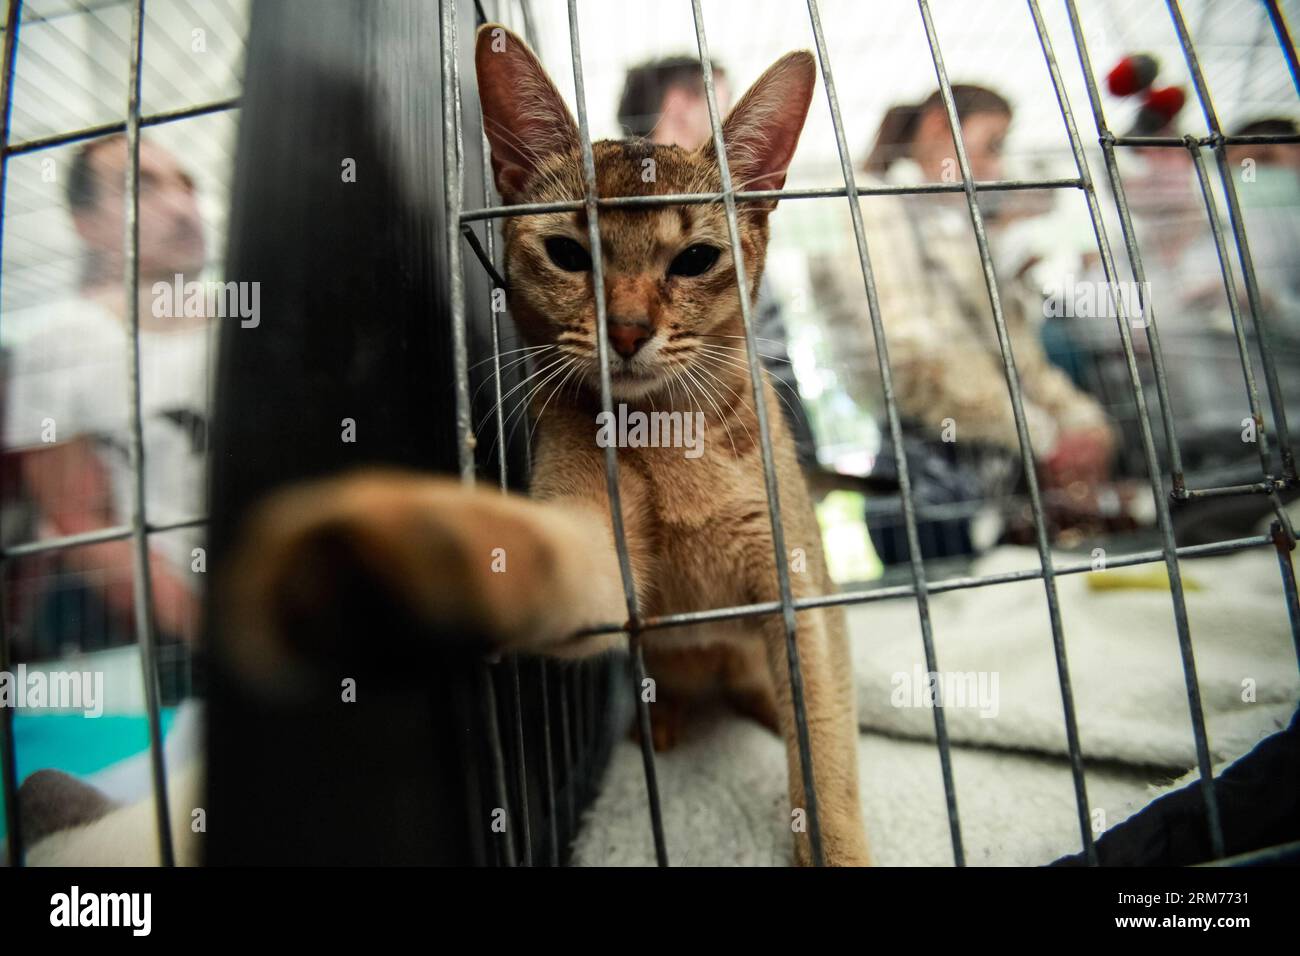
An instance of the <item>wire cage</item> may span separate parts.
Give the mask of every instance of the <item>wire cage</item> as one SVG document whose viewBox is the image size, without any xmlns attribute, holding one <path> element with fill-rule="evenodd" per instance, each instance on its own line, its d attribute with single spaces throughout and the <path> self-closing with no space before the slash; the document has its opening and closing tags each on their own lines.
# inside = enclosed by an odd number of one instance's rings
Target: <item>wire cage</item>
<svg viewBox="0 0 1300 956">
<path fill-rule="evenodd" d="M 1251 474 L 1209 474 L 1186 469 L 1157 317 L 1146 300 L 1140 327 L 1120 308 L 1111 334 L 1085 371 L 1125 414 L 1122 471 L 1149 487 L 1155 536 L 1150 546 L 1108 556 L 1107 566 L 1162 565 L 1167 574 L 1212 859 L 1229 856 L 1214 778 L 1181 571 L 1183 559 L 1264 548 L 1275 551 L 1291 632 L 1300 656 L 1300 607 L 1291 557 L 1296 537 L 1283 502 L 1299 487 L 1283 392 L 1227 148 L 1240 145 L 1300 144 L 1295 134 L 1226 136 L 1178 0 L 1166 4 L 1208 133 L 1199 137 L 1117 135 L 1110 126 L 1075 0 L 1062 0 L 1070 36 L 1051 36 L 1038 0 L 1025 7 L 1068 139 L 1075 172 L 1060 178 L 977 180 L 971 166 L 930 2 L 916 4 L 955 149 L 958 175 L 951 182 L 904 186 L 859 183 L 855 173 L 818 0 L 790 5 L 807 18 L 829 111 L 842 185 L 758 192 L 736 189 L 723 158 L 719 193 L 622 197 L 597 195 L 578 0 L 567 0 L 567 31 L 587 194 L 567 204 L 494 205 L 488 151 L 469 74 L 467 37 L 484 21 L 516 25 L 536 49 L 539 37 L 530 3 L 405 0 L 388 5 L 253 4 L 245 93 L 150 113 L 142 107 L 147 20 L 145 0 L 130 3 L 125 119 L 11 142 L 20 29 L 34 21 L 21 0 L 9 0 L 3 52 L 0 211 L 12 158 L 119 132 L 127 142 L 125 298 L 139 302 L 140 135 L 144 129 L 240 108 L 241 135 L 232 197 L 230 275 L 260 277 L 268 286 L 267 312 L 284 318 L 255 347 L 237 334 L 221 337 L 213 447 L 211 552 L 218 562 L 240 514 L 272 486 L 357 464 L 356 457 L 297 435 L 295 420 L 265 422 L 264 407 L 320 409 L 327 420 L 364 407 L 386 421 L 365 459 L 454 472 L 464 483 L 527 488 L 527 428 L 513 431 L 501 404 L 525 373 L 503 358 L 508 329 L 491 298 L 501 283 L 498 224 L 507 217 L 559 211 L 584 212 L 591 246 L 602 409 L 613 413 L 599 231 L 603 210 L 721 203 L 733 248 L 739 243 L 738 207 L 759 200 L 846 203 L 883 392 L 886 433 L 896 451 L 906 447 L 861 201 L 880 195 L 952 194 L 964 202 L 983 273 L 1020 452 L 1016 499 L 1038 567 L 996 574 L 949 573 L 924 557 L 921 526 L 956 515 L 916 501 L 908 454 L 895 451 L 895 493 L 874 500 L 874 523 L 894 528 L 903 558 L 894 576 L 805 600 L 792 596 L 767 409 L 756 403 L 779 601 L 650 617 L 639 609 L 623 528 L 616 448 L 606 448 L 606 479 L 628 617 L 597 629 L 627 636 L 627 653 L 577 665 L 515 656 L 491 661 L 440 655 L 426 685 L 394 688 L 383 712 L 348 725 L 316 703 L 298 708 L 259 704 L 217 662 L 208 681 L 208 806 L 226 824 L 208 837 L 208 862 L 471 862 L 493 865 L 562 865 L 612 749 L 635 708 L 655 856 L 666 867 L 669 856 L 651 734 L 652 708 L 636 690 L 646 678 L 642 636 L 678 625 L 778 616 L 784 621 L 813 860 L 824 857 L 794 623 L 802 609 L 914 600 L 927 671 L 939 672 L 930 607 L 933 595 L 1018 581 L 1042 582 L 1084 862 L 1099 861 L 1057 590 L 1058 577 L 1093 571 L 1091 560 L 1062 562 L 1055 553 L 982 204 L 992 194 L 1036 190 L 1072 191 L 1082 197 L 1106 282 L 1146 281 L 1142 252 L 1117 158 L 1129 149 L 1184 150 L 1192 158 L 1218 256 L 1257 443 Z M 153 522 L 145 495 L 138 316 L 132 307 L 129 395 L 133 504 L 128 522 L 82 534 L 4 545 L 0 564 L 111 539 L 131 542 L 136 639 L 140 650 L 160 860 L 174 863 L 149 539 L 208 519 Z M 1264 500 L 1275 514 L 1269 533 L 1180 545 L 1178 515 L 1198 500 L 1243 496 Z M 10 864 L 24 861 L 13 710 L 0 707 L 0 763 Z M 722 124 L 702 0 L 683 0 L 691 15 L 713 141 L 724 158 Z M 932 713 L 954 861 L 967 863 L 944 710 Z M 763 392 L 761 351 L 742 261 L 736 268 L 753 392 Z M 1260 3 L 1294 81 L 1299 73 L 1294 45 L 1276 0 Z M 338 192 L 337 156 L 380 173 L 346 199 Z M 377 811 L 382 784 L 401 794 L 391 815 L 358 821 L 358 807 Z M 1078 69 L 1089 101 L 1077 115 L 1062 72 Z M 0 607 L 0 672 L 12 667 L 10 618 Z M 252 807 L 236 781 L 257 780 L 270 803 Z M 401 316 L 394 324 L 349 318 L 349 310 Z M 1099 144 L 1105 179 L 1095 179 L 1086 151 Z M 435 414 L 415 438 L 407 424 L 428 412 L 432 395 Z M 220 609 L 207 608 L 210 635 L 221 642 Z M 327 214 L 315 212 L 327 187 L 339 203 Z M 379 49 L 400 49 L 382 70 L 373 69 Z M 314 172 L 307 154 L 329 157 L 325 173 Z M 331 847 L 320 846 L 320 829 L 339 834 Z M 411 35 L 439 40 L 412 51 Z M 1114 196 L 1115 231 L 1102 186 Z M 438 78 L 415 90 L 410 76 Z"/>
<path fill-rule="evenodd" d="M 815 793 L 795 634 L 795 612 L 807 608 L 908 596 L 915 598 L 928 671 L 938 672 L 928 601 L 933 593 L 1038 578 L 1045 588 L 1073 776 L 1083 859 L 1098 864 L 1055 578 L 1095 569 L 1091 562 L 1060 564 L 1053 557 L 1011 338 L 1007 332 L 979 195 L 1002 190 L 1073 189 L 1083 192 L 1106 280 L 1114 286 L 1120 279 L 1098 196 L 1053 45 L 1037 0 L 1027 2 L 1078 172 L 1068 179 L 976 181 L 963 145 L 959 119 L 930 5 L 917 0 L 929 51 L 956 149 L 961 181 L 920 187 L 862 187 L 856 182 L 817 1 L 806 3 L 843 175 L 843 188 L 746 192 L 734 188 L 724 159 L 721 194 L 602 197 L 596 193 L 577 1 L 568 0 L 568 30 L 587 195 L 582 201 L 465 210 L 459 206 L 465 157 L 449 142 L 446 156 L 453 277 L 462 257 L 453 224 L 564 210 L 585 211 L 593 262 L 602 410 L 612 414 L 599 231 L 599 210 L 708 202 L 724 204 L 733 249 L 738 245 L 737 203 L 767 199 L 847 198 L 879 363 L 890 437 L 896 450 L 905 447 L 859 198 L 876 193 L 952 192 L 964 195 L 978 248 L 1017 430 L 1024 494 L 1040 568 L 1006 575 L 928 579 L 917 524 L 925 515 L 913 500 L 907 454 L 896 453 L 899 516 L 911 582 L 796 601 L 791 594 L 769 428 L 762 403 L 756 404 L 780 597 L 777 603 L 648 617 L 640 615 L 626 552 L 614 448 L 605 449 L 611 518 L 620 556 L 629 621 L 607 628 L 627 635 L 638 687 L 644 675 L 640 635 L 658 628 L 779 613 L 785 620 L 804 792 Z M 1143 264 L 1115 154 L 1125 147 L 1185 149 L 1193 156 L 1218 250 L 1254 423 L 1266 422 L 1253 363 L 1261 362 L 1276 453 L 1268 442 L 1259 443 L 1259 473 L 1250 481 L 1189 487 L 1182 462 L 1156 320 L 1149 302 L 1142 302 L 1151 374 L 1144 374 L 1127 312 L 1117 309 L 1118 342 L 1108 355 L 1122 360 L 1132 400 L 1130 418 L 1139 465 L 1151 485 L 1159 547 L 1107 558 L 1109 568 L 1163 561 L 1167 570 L 1191 714 L 1210 846 L 1215 859 L 1225 856 L 1225 841 L 1215 791 L 1179 564 L 1181 558 L 1258 547 L 1275 547 L 1298 654 L 1300 631 L 1291 558 L 1295 534 L 1280 497 L 1297 483 L 1282 390 L 1264 322 L 1249 244 L 1224 150 L 1233 144 L 1300 143 L 1296 136 L 1225 136 L 1178 2 L 1167 4 L 1209 132 L 1203 137 L 1118 136 L 1109 128 L 1076 5 L 1066 0 L 1072 41 L 1087 88 L 1090 112 L 1117 207 L 1129 266 L 1138 283 L 1146 282 Z M 1267 495 L 1276 514 L 1270 534 L 1180 548 L 1175 539 L 1173 510 L 1180 502 L 1223 495 Z M 444 0 L 444 87 L 456 91 L 456 101 L 445 104 L 444 123 L 456 142 L 475 135 L 463 124 L 458 66 L 455 1 Z M 668 865 L 649 729 L 650 706 L 638 696 L 638 715 L 655 850 L 660 865 Z M 965 863 L 948 736 L 940 701 L 934 717 L 955 863 Z M 690 4 L 714 144 L 724 156 L 720 114 L 701 2 Z M 474 481 L 467 367 L 457 368 L 462 477 Z M 760 354 L 743 268 L 736 268 L 744 321 L 747 359 L 755 395 L 761 392 Z M 1206 153 L 1214 162 L 1227 199 L 1231 241 L 1224 234 L 1209 182 Z M 1295 52 L 1277 3 L 1264 5 L 1295 79 Z M 813 858 L 820 864 L 823 853 L 815 799 L 808 800 Z M 496 279 L 489 228 L 487 250 L 466 231 L 478 263 Z M 1234 248 L 1244 277 L 1248 310 L 1238 305 L 1230 249 Z M 467 305 L 454 284 L 451 306 L 457 323 L 465 321 Z M 1247 352 L 1247 334 L 1257 346 L 1257 358 Z M 475 4 L 481 23 L 486 15 L 482 4 Z"/>
</svg>

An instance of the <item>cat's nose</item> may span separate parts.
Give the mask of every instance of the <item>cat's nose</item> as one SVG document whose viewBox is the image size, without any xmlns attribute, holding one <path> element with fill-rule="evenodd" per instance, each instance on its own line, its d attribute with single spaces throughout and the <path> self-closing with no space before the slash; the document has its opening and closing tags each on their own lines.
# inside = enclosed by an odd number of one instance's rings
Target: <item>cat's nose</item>
<svg viewBox="0 0 1300 956">
<path fill-rule="evenodd" d="M 611 318 L 607 324 L 609 342 L 616 352 L 625 359 L 629 359 L 651 338 L 652 330 L 648 321 Z"/>
</svg>

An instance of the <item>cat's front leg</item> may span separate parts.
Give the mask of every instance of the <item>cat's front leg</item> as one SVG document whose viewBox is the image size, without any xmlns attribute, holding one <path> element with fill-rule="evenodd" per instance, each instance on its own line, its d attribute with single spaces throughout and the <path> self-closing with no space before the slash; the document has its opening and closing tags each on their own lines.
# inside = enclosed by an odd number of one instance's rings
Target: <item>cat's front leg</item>
<svg viewBox="0 0 1300 956">
<path fill-rule="evenodd" d="M 824 862 L 834 866 L 864 866 L 870 863 L 860 803 L 857 761 L 858 730 L 847 642 L 837 608 L 800 612 L 796 618 L 796 638 L 810 745 Z M 788 785 L 797 864 L 807 866 L 813 862 L 810 839 L 811 822 L 805 793 L 791 688 L 786 628 L 782 615 L 764 617 L 762 631 L 778 703 L 778 717 L 787 752 Z"/>
<path fill-rule="evenodd" d="M 581 656 L 610 648 L 619 635 L 573 636 L 584 628 L 623 622 L 628 616 L 608 513 L 602 502 L 573 497 L 542 502 L 464 486 L 454 480 L 392 470 L 375 470 L 297 485 L 275 494 L 254 509 L 224 567 L 219 587 L 226 647 L 245 674 L 280 683 L 306 665 L 355 654 L 359 645 L 375 645 L 375 658 L 402 650 L 384 641 L 434 630 L 448 636 L 471 635 L 487 649 Z"/>
</svg>

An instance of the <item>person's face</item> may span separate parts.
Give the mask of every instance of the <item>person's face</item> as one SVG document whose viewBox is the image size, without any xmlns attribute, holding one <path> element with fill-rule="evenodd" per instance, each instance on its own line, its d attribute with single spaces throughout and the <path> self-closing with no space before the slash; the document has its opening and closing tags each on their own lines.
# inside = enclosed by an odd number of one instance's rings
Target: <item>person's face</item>
<svg viewBox="0 0 1300 956">
<path fill-rule="evenodd" d="M 995 180 L 1003 178 L 1003 151 L 1011 120 L 1007 114 L 991 112 L 980 112 L 969 115 L 961 124 L 962 134 L 973 176 L 978 180 Z"/>
<path fill-rule="evenodd" d="M 193 181 L 167 149 L 142 140 L 140 145 L 139 212 L 139 270 L 142 275 L 153 276 L 195 273 L 203 267 L 206 252 L 202 224 Z M 96 177 L 97 201 L 94 209 L 75 217 L 78 231 L 87 244 L 102 252 L 120 256 L 124 231 L 124 207 L 123 194 L 128 160 L 125 140 L 117 140 L 99 147 L 91 155 L 91 165 Z"/>
<path fill-rule="evenodd" d="M 1126 197 L 1134 214 L 1140 217 L 1161 218 L 1182 218 L 1196 215 L 1201 200 L 1191 158 L 1185 149 L 1151 147 L 1132 150 L 1134 162 L 1121 166 Z"/>
<path fill-rule="evenodd" d="M 1004 144 L 1012 118 L 1007 114 L 996 112 L 976 112 L 968 114 L 961 124 L 963 142 L 974 178 L 981 181 L 1001 179 L 1003 175 L 1002 157 Z M 960 181 L 960 171 L 945 110 L 939 107 L 927 111 L 920 119 L 912 146 L 912 155 L 930 181 Z"/>
<path fill-rule="evenodd" d="M 1226 151 L 1229 167 L 1240 170 L 1247 161 L 1253 161 L 1257 166 L 1289 168 L 1300 175 L 1300 147 L 1286 144 L 1252 144 L 1227 147 Z"/>
<path fill-rule="evenodd" d="M 659 145 L 676 145 L 688 149 L 695 149 L 713 136 L 706 97 L 702 89 L 698 92 L 685 87 L 673 87 L 664 97 L 660 119 L 651 135 L 651 141 Z M 714 82 L 720 116 L 720 120 L 726 116 L 731 106 L 730 88 L 723 74 L 715 72 Z"/>
</svg>

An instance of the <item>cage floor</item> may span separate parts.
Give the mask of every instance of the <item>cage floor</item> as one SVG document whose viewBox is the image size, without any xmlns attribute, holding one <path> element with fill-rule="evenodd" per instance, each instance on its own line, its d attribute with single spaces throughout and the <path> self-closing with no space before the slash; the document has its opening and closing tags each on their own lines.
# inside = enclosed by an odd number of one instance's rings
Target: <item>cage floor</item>
<svg viewBox="0 0 1300 956">
<path fill-rule="evenodd" d="M 1032 581 L 936 595 L 932 604 L 939 669 L 974 676 L 990 694 L 945 709 L 952 748 L 954 781 L 967 863 L 975 865 L 1038 865 L 1080 850 L 1078 815 L 1064 732 L 1061 701 L 1041 582 Z M 1058 580 L 1086 777 L 1089 813 L 1106 829 L 1122 821 L 1155 798 L 1196 778 L 1194 742 L 1166 582 L 1116 569 L 1105 582 L 1078 574 Z M 875 862 L 882 865 L 952 865 L 953 857 L 931 707 L 918 706 L 911 689 L 924 670 L 915 606 L 907 601 L 892 601 L 855 608 L 849 613 L 858 689 L 862 805 Z M 1288 723 L 1300 685 L 1273 553 L 1263 550 L 1185 562 L 1189 609 L 1211 755 L 1218 770 Z M 673 865 L 789 865 L 791 858 L 784 746 L 770 731 L 716 709 L 694 723 L 679 746 L 656 760 L 669 858 Z M 577 865 L 654 865 L 640 750 L 625 741 L 616 748 L 601 794 L 583 822 L 573 859 Z M 982 560 L 979 574 L 1034 566 L 1033 551 L 1003 548 Z"/>
</svg>

